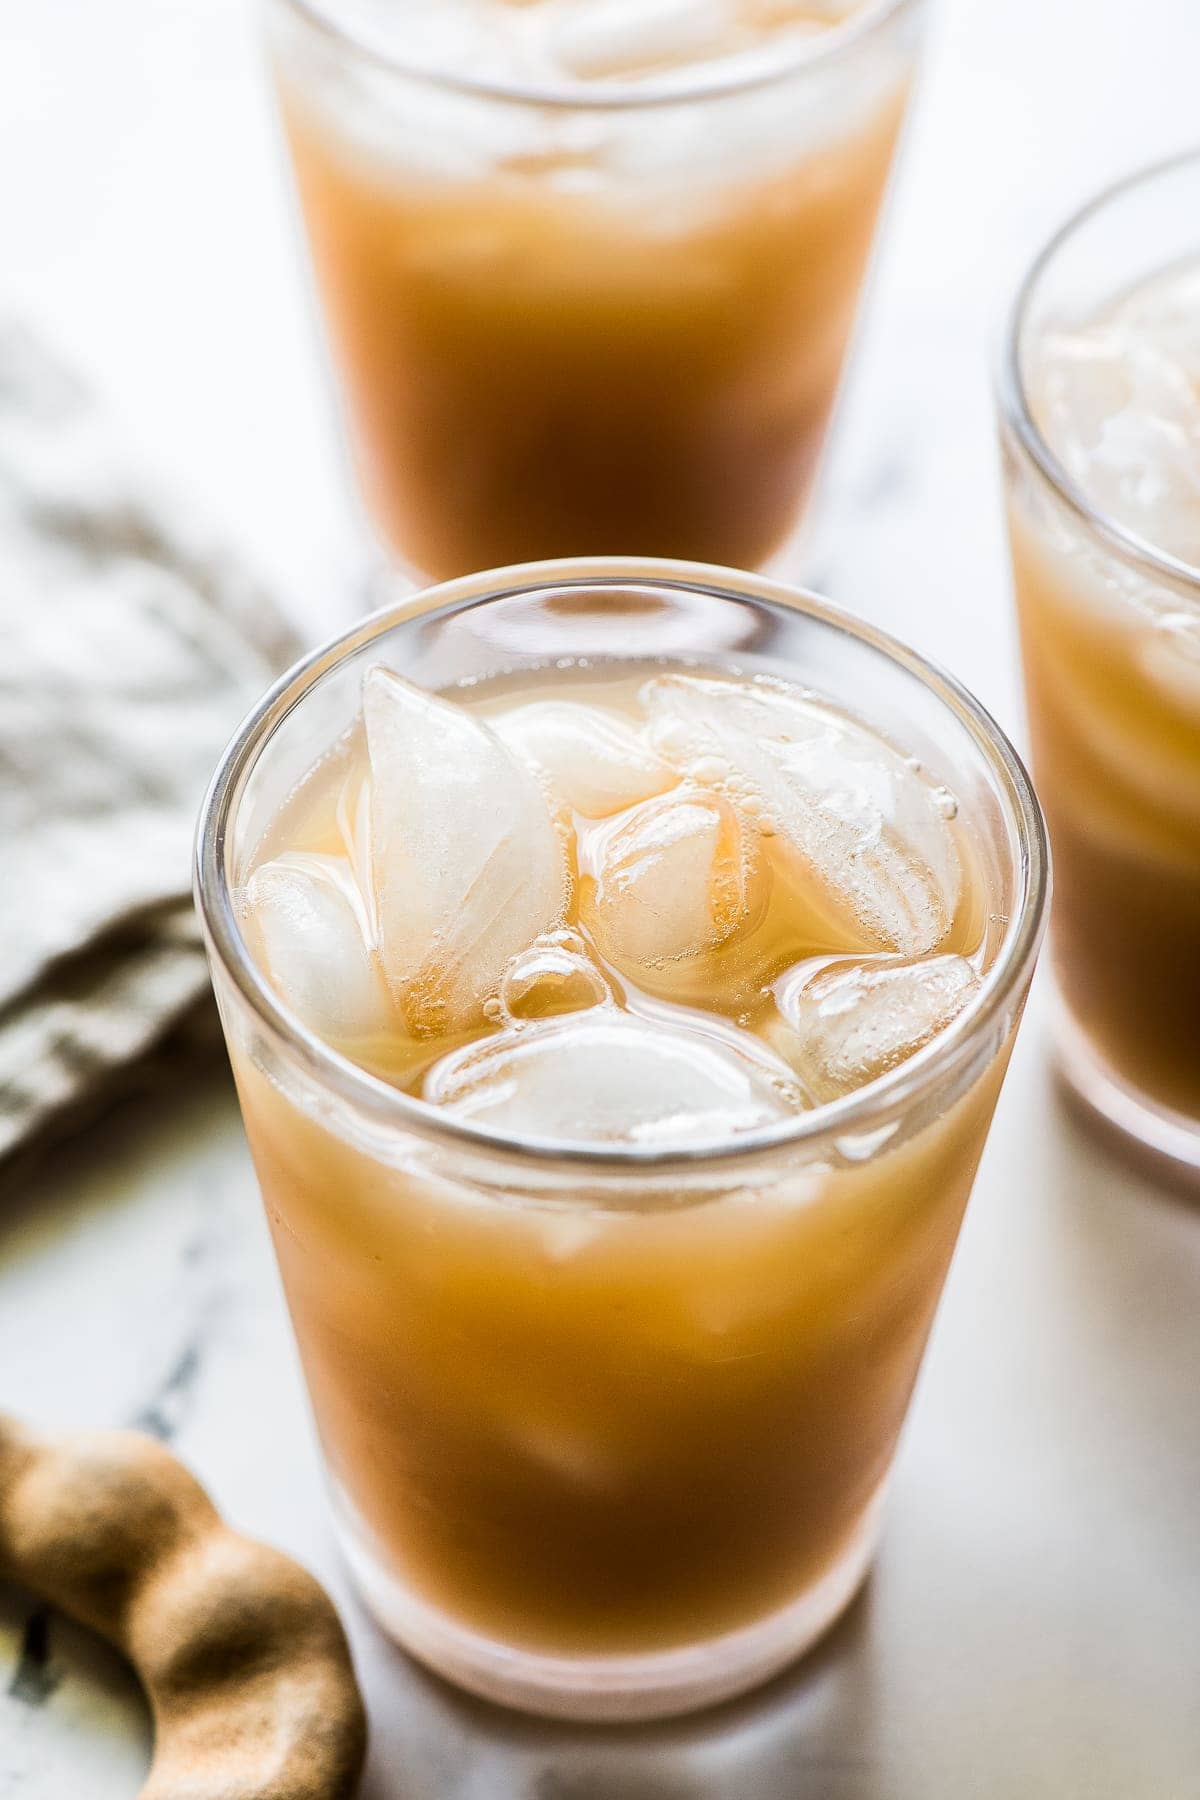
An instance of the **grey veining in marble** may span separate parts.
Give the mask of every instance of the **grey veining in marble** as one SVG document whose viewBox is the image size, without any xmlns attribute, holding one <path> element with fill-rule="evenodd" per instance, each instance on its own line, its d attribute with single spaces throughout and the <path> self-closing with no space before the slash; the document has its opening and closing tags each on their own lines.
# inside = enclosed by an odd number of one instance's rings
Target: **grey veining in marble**
<svg viewBox="0 0 1200 1800">
<path fill-rule="evenodd" d="M 1035 1000 L 1000 1108 L 901 1453 L 882 1558 L 863 1598 L 820 1653 L 762 1695 L 704 1719 L 624 1733 L 542 1726 L 475 1705 L 421 1674 L 379 1639 L 349 1596 L 332 1550 L 312 1429 L 233 1100 L 222 1079 L 117 1119 L 0 1205 L 0 1402 L 52 1424 L 140 1421 L 174 1442 L 236 1525 L 281 1544 L 328 1580 L 344 1606 L 373 1720 L 367 1800 L 1200 1800 L 1200 1215 L 1123 1166 L 1061 1110 L 1049 1078 L 1043 1009 Z M 364 565 L 308 313 L 278 153 L 243 0 L 163 7 L 160 0 L 41 0 L 0 16 L 0 158 L 21 180 L 0 182 L 1 298 L 29 303 L 98 379 L 172 478 L 241 534 L 311 632 L 337 625 Z M 1194 138 L 1200 15 L 1193 0 L 941 0 L 929 66 L 810 552 L 809 574 L 841 599 L 936 654 L 1021 729 L 991 432 L 988 356 L 1006 288 L 1020 261 L 1065 209 L 1113 174 Z M 114 1659 L 21 1596 L 0 1595 L 0 1800 L 131 1800 L 149 1752 L 141 1699 Z"/>
</svg>

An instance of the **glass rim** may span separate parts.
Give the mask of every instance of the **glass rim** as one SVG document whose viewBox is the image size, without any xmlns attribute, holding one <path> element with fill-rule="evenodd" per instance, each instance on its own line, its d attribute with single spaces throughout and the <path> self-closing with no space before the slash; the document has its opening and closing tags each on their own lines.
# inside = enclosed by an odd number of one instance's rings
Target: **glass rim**
<svg viewBox="0 0 1200 1800">
<path fill-rule="evenodd" d="M 1200 144 L 1141 167 L 1114 180 L 1072 212 L 1042 245 L 1019 283 L 1007 315 L 998 362 L 996 384 L 1002 421 L 1046 483 L 1071 512 L 1121 559 L 1159 578 L 1200 590 L 1200 569 L 1141 537 L 1092 500 L 1065 467 L 1034 418 L 1021 365 L 1022 344 L 1029 312 L 1042 280 L 1058 256 L 1084 227 L 1125 196 L 1194 164 L 1200 172 Z"/>
<path fill-rule="evenodd" d="M 581 113 L 633 111 L 753 91 L 839 61 L 896 19 L 922 10 L 928 0 L 873 0 L 769 66 L 722 72 L 718 69 L 689 80 L 668 75 L 637 82 L 612 82 L 596 93 L 582 83 L 578 88 L 505 80 L 422 65 L 376 42 L 343 16 L 339 0 L 273 0 L 332 43 L 359 56 L 384 72 L 426 85 L 484 99 Z"/>
<path fill-rule="evenodd" d="M 300 1063 L 311 1077 L 386 1127 L 462 1150 L 520 1163 L 561 1164 L 611 1175 L 681 1172 L 837 1141 L 878 1127 L 899 1108 L 915 1105 L 943 1079 L 949 1079 L 1001 1016 L 1013 992 L 1028 981 L 1045 931 L 1049 893 L 1049 848 L 1041 809 L 1021 757 L 994 718 L 955 677 L 893 637 L 809 591 L 719 566 L 661 559 L 605 557 L 534 562 L 457 578 L 385 606 L 319 645 L 279 678 L 243 720 L 217 766 L 201 808 L 195 843 L 194 894 L 208 950 L 272 1044 Z M 730 600 L 762 599 L 840 630 L 920 681 L 964 727 L 1001 789 L 1001 799 L 1016 839 L 1016 897 L 995 959 L 976 995 L 953 1023 L 910 1058 L 866 1086 L 788 1119 L 746 1132 L 684 1146 L 586 1144 L 507 1133 L 455 1118 L 370 1073 L 329 1045 L 287 1010 L 258 968 L 241 930 L 225 864 L 228 831 L 246 779 L 279 726 L 321 680 L 368 644 L 409 619 L 451 614 L 483 602 L 518 598 L 551 589 L 631 583 Z"/>
</svg>

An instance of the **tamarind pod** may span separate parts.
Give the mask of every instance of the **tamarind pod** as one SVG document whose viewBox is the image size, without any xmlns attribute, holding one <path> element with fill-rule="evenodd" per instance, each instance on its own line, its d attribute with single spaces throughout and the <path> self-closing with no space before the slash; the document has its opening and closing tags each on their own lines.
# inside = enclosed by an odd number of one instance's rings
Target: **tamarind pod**
<svg viewBox="0 0 1200 1800">
<path fill-rule="evenodd" d="M 365 1752 L 366 1722 L 344 1634 L 329 1599 L 313 1578 L 284 1555 L 227 1528 L 196 1480 L 157 1442 L 136 1432 L 110 1431 L 41 1438 L 0 1413 L 0 1576 L 20 1583 L 114 1644 L 128 1657 L 147 1694 L 155 1726 L 155 1758 L 140 1800 L 349 1800 L 357 1785 Z"/>
</svg>

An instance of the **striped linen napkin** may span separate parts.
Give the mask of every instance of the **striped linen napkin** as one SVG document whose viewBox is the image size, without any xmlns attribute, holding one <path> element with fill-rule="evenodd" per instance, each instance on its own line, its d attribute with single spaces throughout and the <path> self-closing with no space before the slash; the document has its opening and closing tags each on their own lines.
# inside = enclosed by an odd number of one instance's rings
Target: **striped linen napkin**
<svg viewBox="0 0 1200 1800">
<path fill-rule="evenodd" d="M 75 1127 L 161 1061 L 213 1038 L 208 978 L 189 896 L 190 843 L 199 802 L 218 755 L 241 715 L 296 650 L 291 630 L 269 596 L 124 460 L 85 389 L 24 327 L 0 325 L 0 1161 Z"/>
</svg>

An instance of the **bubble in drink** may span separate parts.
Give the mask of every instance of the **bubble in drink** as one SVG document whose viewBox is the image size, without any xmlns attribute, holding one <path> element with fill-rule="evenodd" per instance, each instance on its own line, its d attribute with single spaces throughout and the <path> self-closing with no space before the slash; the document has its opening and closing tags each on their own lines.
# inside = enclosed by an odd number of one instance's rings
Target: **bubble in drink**
<svg viewBox="0 0 1200 1800">
<path fill-rule="evenodd" d="M 588 955 L 583 939 L 577 933 L 563 930 L 546 936 L 512 959 L 505 970 L 500 985 L 497 1016 L 513 1022 L 581 1011 L 611 1002 L 613 993 L 602 971 Z"/>
<path fill-rule="evenodd" d="M 493 728 L 510 749 L 542 775 L 557 800 L 587 818 L 604 818 L 666 791 L 678 782 L 677 774 L 654 750 L 632 724 L 598 707 L 567 701 L 542 701 L 519 706 L 492 719 Z"/>
<path fill-rule="evenodd" d="M 694 782 L 718 791 L 774 834 L 796 880 L 815 886 L 868 948 L 885 947 L 911 957 L 930 952 L 946 937 L 955 914 L 962 878 L 954 837 L 936 791 L 918 770 L 878 739 L 819 704 L 773 685 L 669 674 L 650 681 L 642 691 L 655 748 Z"/>
<path fill-rule="evenodd" d="M 371 770 L 371 860 L 382 964 L 397 1002 L 415 1036 L 459 1029 L 482 1017 L 483 1001 L 494 992 L 510 959 L 560 922 L 570 892 L 564 852 L 538 782 L 487 726 L 462 710 L 376 667 L 364 682 L 364 717 Z"/>
<path fill-rule="evenodd" d="M 787 1118 L 799 1111 L 804 1101 L 788 1068 L 749 1036 L 743 1053 L 724 1040 L 604 1010 L 517 1028 L 471 1045 L 444 1058 L 427 1076 L 423 1097 L 460 1118 L 526 1136 L 576 1143 L 676 1144 L 746 1132 Z"/>
<path fill-rule="evenodd" d="M 695 790 L 669 794 L 644 803 L 613 821 L 594 849 L 590 876 L 581 889 L 581 915 L 606 956 L 620 968 L 659 967 L 715 949 L 738 929 L 750 910 L 753 858 L 758 845 L 731 806 L 720 795 Z"/>
<path fill-rule="evenodd" d="M 799 968 L 777 984 L 776 999 L 781 1021 L 771 1033 L 771 1040 L 817 1101 L 830 1101 L 855 1090 L 891 1071 L 947 1028 L 978 990 L 979 980 L 970 962 L 958 955 L 942 955 L 914 962 L 887 957 L 857 962 L 838 961 L 815 970 Z"/>
<path fill-rule="evenodd" d="M 396 1019 L 376 954 L 370 942 L 367 911 L 348 861 L 324 854 L 285 853 L 254 871 L 243 894 L 247 932 L 256 946 L 267 974 L 284 1003 L 312 1030 L 335 1041 L 367 1037 L 396 1028 Z"/>
</svg>

